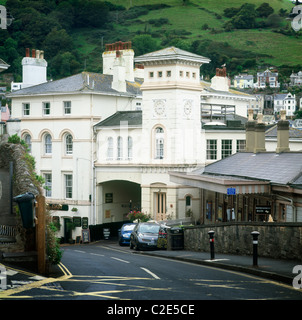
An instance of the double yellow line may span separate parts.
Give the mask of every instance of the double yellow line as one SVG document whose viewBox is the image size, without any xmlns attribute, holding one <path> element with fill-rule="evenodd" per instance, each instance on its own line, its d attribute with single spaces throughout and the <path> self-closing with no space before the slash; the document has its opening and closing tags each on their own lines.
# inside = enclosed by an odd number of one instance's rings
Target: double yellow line
<svg viewBox="0 0 302 320">
<path fill-rule="evenodd" d="M 66 276 L 70 277 L 72 276 L 71 272 L 67 269 L 67 267 L 60 262 L 58 265 L 58 266 L 63 273 L 65 277 Z"/>
<path fill-rule="evenodd" d="M 71 272 L 61 263 L 58 264 L 58 265 L 64 275 L 58 278 L 51 278 L 53 277 L 42 279 L 44 280 L 36 281 L 32 282 L 22 286 L 11 289 L 5 290 L 1 292 L 0 293 L 0 300 L 3 299 L 13 296 L 15 294 L 19 293 L 36 288 L 40 287 L 48 283 L 56 282 L 68 279 L 72 276 Z M 10 269 L 26 274 L 30 276 L 35 276 L 35 274 L 33 274 L 19 270 L 8 267 Z M 16 296 L 16 298 L 31 298 L 31 296 L 27 295 L 29 296 L 25 296 L 19 297 L 21 296 Z"/>
</svg>

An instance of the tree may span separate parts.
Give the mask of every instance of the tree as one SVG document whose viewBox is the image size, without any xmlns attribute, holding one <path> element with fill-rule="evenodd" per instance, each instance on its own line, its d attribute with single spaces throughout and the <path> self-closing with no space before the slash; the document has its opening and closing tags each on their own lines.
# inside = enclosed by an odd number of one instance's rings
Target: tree
<svg viewBox="0 0 302 320">
<path fill-rule="evenodd" d="M 159 49 L 157 43 L 151 35 L 146 35 L 148 34 L 144 35 L 139 35 L 134 37 L 132 43 L 134 51 L 136 56 L 142 55 L 150 52 L 155 51 Z"/>
<path fill-rule="evenodd" d="M 267 21 L 267 25 L 273 28 L 281 27 L 280 26 L 283 20 L 283 18 L 282 18 L 277 14 L 272 14 L 268 16 Z"/>
<path fill-rule="evenodd" d="M 81 66 L 77 59 L 75 55 L 70 52 L 62 52 L 64 53 L 60 53 L 54 57 L 51 61 L 51 65 L 50 69 L 51 75 L 55 78 L 60 78 L 69 76 L 78 72 L 79 72 Z"/>
<path fill-rule="evenodd" d="M 48 57 L 53 57 L 62 52 L 71 51 L 73 48 L 73 42 L 71 37 L 67 34 L 66 30 L 62 29 L 58 30 L 57 28 L 53 28 L 46 37 L 44 42 L 43 44 L 45 53 L 46 53 Z"/>
<path fill-rule="evenodd" d="M 274 9 L 267 3 L 262 3 L 256 10 L 257 13 L 259 17 L 267 17 L 272 14 L 274 13 Z"/>
<path fill-rule="evenodd" d="M 256 19 L 257 14 L 255 10 L 255 4 L 246 3 L 241 6 L 236 14 L 232 16 L 232 19 L 225 24 L 224 27 L 229 31 L 231 30 L 231 26 L 238 29 L 245 29 L 254 28 L 256 24 L 255 17 Z"/>
<path fill-rule="evenodd" d="M 90 27 L 88 26 L 97 27 L 102 27 L 107 22 L 108 18 L 109 9 L 107 5 L 103 2 L 96 0 L 89 0 L 91 1 L 83 0 L 74 0 L 75 18 L 74 22 L 77 27 Z"/>
</svg>

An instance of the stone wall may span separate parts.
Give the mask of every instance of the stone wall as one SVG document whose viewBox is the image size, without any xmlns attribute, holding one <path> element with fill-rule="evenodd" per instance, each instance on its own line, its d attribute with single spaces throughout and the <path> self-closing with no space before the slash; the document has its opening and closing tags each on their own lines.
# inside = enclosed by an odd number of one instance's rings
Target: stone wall
<svg viewBox="0 0 302 320">
<path fill-rule="evenodd" d="M 39 189 L 35 184 L 35 179 L 33 175 L 33 169 L 26 158 L 26 151 L 21 144 L 6 143 L 8 142 L 3 140 L 0 143 L 0 160 L 1 178 L 4 182 L 1 182 L 1 193 L 4 194 L 4 188 L 10 188 L 7 182 L 10 178 L 9 174 L 10 162 L 13 162 L 13 180 L 12 189 L 13 197 L 28 192 L 38 195 L 40 193 Z M 16 213 L 16 203 L 13 203 L 13 213 L 10 209 L 10 205 L 0 208 L 0 225 L 2 229 L 8 227 L 15 230 L 15 242 L 5 243 L 5 236 L 1 238 L 2 240 L 0 244 L 0 251 L 5 252 L 21 252 L 34 250 L 35 244 L 35 238 L 34 230 L 28 229 L 23 229 L 20 215 Z M 5 190 L 5 195 L 10 197 L 10 190 Z"/>
<path fill-rule="evenodd" d="M 202 226 L 187 227 L 184 232 L 184 244 L 186 250 L 206 252 L 210 252 L 210 247 L 208 231 L 215 230 L 214 239 L 215 253 L 233 254 L 240 255 L 253 255 L 253 248 L 251 232 L 257 230 L 260 234 L 258 240 L 258 256 L 282 259 L 302 259 L 302 223 L 259 223 L 251 222 L 249 223 L 237 222 L 235 223 L 225 223 Z"/>
</svg>

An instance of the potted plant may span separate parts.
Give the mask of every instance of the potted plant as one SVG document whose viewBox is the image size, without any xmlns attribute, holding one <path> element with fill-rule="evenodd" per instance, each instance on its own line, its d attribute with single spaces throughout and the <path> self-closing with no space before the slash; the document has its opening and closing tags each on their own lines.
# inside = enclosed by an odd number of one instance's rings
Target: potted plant
<svg viewBox="0 0 302 320">
<path fill-rule="evenodd" d="M 151 219 L 151 216 L 144 213 L 140 211 L 133 210 L 132 212 L 131 210 L 127 216 L 127 218 L 132 222 L 137 220 L 139 222 L 146 222 Z"/>
</svg>

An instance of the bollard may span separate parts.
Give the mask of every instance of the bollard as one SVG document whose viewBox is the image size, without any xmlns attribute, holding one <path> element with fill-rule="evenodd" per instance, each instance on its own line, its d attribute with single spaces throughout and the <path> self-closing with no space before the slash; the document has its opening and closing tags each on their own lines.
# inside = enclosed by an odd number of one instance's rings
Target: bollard
<svg viewBox="0 0 302 320">
<path fill-rule="evenodd" d="M 258 266 L 258 239 L 259 233 L 258 231 L 254 231 L 252 232 L 251 233 L 251 234 L 253 238 L 253 266 Z"/>
<path fill-rule="evenodd" d="M 214 260 L 215 255 L 214 250 L 214 233 L 216 233 L 212 230 L 211 230 L 207 233 L 209 234 L 210 246 L 211 260 Z"/>
</svg>

